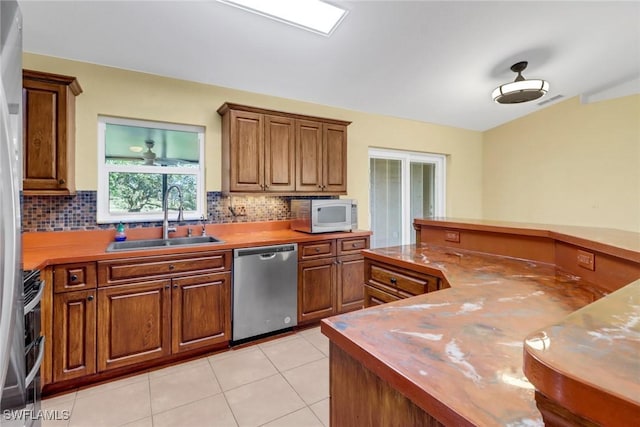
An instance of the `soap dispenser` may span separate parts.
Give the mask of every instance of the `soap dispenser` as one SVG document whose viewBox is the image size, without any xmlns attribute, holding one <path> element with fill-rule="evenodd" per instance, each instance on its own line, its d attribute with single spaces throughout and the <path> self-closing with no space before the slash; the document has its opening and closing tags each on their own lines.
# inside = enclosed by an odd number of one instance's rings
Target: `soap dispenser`
<svg viewBox="0 0 640 427">
<path fill-rule="evenodd" d="M 125 241 L 126 239 L 125 229 L 124 225 L 121 221 L 116 228 L 115 241 Z"/>
</svg>

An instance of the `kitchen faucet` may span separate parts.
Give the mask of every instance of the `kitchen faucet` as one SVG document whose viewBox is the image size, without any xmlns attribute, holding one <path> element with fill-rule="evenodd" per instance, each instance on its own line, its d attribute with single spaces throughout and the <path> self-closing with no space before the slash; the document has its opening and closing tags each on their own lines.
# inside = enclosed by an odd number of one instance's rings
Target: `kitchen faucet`
<svg viewBox="0 0 640 427">
<path fill-rule="evenodd" d="M 174 232 L 178 229 L 175 227 L 169 227 L 168 214 L 168 199 L 170 191 L 175 188 L 178 192 L 179 203 L 178 214 L 176 221 L 178 222 L 183 221 L 183 198 L 180 186 L 174 185 L 170 185 L 167 189 L 164 196 L 163 205 L 163 210 L 164 214 L 162 230 L 162 237 L 164 240 L 168 239 L 169 232 Z"/>
</svg>

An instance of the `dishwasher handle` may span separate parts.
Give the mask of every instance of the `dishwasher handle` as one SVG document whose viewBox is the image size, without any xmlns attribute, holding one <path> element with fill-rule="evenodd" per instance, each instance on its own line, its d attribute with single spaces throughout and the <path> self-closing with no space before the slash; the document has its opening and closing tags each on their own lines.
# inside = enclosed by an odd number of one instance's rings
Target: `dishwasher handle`
<svg viewBox="0 0 640 427">
<path fill-rule="evenodd" d="M 259 255 L 261 259 L 270 259 L 274 257 L 277 253 L 290 252 L 297 252 L 297 244 L 286 244 L 284 245 L 277 245 L 271 246 L 259 247 L 236 249 L 234 251 L 234 258 L 235 258 L 253 255 Z"/>
</svg>

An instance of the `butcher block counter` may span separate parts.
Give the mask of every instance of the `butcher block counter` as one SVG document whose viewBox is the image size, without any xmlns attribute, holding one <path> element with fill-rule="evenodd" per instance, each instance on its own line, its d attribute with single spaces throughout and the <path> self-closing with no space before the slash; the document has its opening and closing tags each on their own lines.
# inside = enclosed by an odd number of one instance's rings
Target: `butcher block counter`
<svg viewBox="0 0 640 427">
<path fill-rule="evenodd" d="M 103 260 L 140 256 L 169 254 L 192 253 L 248 247 L 293 243 L 300 243 L 348 237 L 369 237 L 371 231 L 358 231 L 342 233 L 309 234 L 290 230 L 290 221 L 271 221 L 266 222 L 214 224 L 206 225 L 206 235 L 221 239 L 222 243 L 165 247 L 149 249 L 106 252 L 107 246 L 114 241 L 115 229 L 107 230 L 48 232 L 29 232 L 23 234 L 23 268 L 27 270 L 41 268 L 58 263 Z M 156 239 L 161 237 L 162 231 L 158 226 L 126 229 L 127 240 Z M 171 234 L 171 238 L 186 236 L 190 227 L 195 235 L 200 235 L 201 225 L 194 226 L 179 226 L 177 232 Z"/>
<path fill-rule="evenodd" d="M 640 283 L 640 234 L 611 230 L 611 240 L 604 231 L 574 230 L 552 231 L 526 224 L 478 223 L 450 220 L 415 220 L 420 244 L 365 250 L 365 288 L 391 288 L 404 280 L 435 277 L 440 285 L 427 293 L 323 320 L 321 328 L 331 341 L 331 426 L 364 425 L 399 426 L 414 425 L 627 425 L 640 418 L 640 323 L 638 319 Z M 517 258 L 505 255 L 512 249 L 519 254 Z M 599 235 L 593 241 L 584 237 Z"/>
</svg>

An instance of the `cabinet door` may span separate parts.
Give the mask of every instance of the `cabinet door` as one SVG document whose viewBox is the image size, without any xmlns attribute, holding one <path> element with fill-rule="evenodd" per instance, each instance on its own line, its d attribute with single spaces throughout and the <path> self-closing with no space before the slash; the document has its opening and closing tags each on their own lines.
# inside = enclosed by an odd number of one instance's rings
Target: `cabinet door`
<svg viewBox="0 0 640 427">
<path fill-rule="evenodd" d="M 23 84 L 23 106 L 24 110 L 23 139 L 24 148 L 23 155 L 23 184 L 24 190 L 64 190 L 68 188 L 69 168 L 73 166 L 69 164 L 68 147 L 66 143 L 66 107 L 67 103 L 65 86 L 24 79 Z"/>
<path fill-rule="evenodd" d="M 301 323 L 320 319 L 334 314 L 336 264 L 334 257 L 326 259 L 321 259 L 309 261 L 301 261 L 298 265 L 298 322 Z"/>
<path fill-rule="evenodd" d="M 170 354 L 171 346 L 171 318 L 170 314 L 171 306 L 170 279 L 165 279 L 129 285 L 105 287 L 98 290 L 98 334 L 97 343 L 99 371 L 121 367 L 153 359 Z"/>
<path fill-rule="evenodd" d="M 323 124 L 323 185 L 322 190 L 326 192 L 346 192 L 347 188 L 346 166 L 347 162 L 347 126 L 331 124 Z"/>
<path fill-rule="evenodd" d="M 337 261 L 337 280 L 336 282 L 337 294 L 336 313 L 342 313 L 363 308 L 364 292 L 364 259 L 361 255 L 340 256 Z"/>
<path fill-rule="evenodd" d="M 294 120 L 290 118 L 275 116 L 265 116 L 265 129 L 264 136 L 265 140 L 264 161 L 265 176 L 264 181 L 265 191 L 274 192 L 289 192 L 295 190 L 295 137 Z"/>
<path fill-rule="evenodd" d="M 264 185 L 264 161 L 263 115 L 251 112 L 237 111 L 231 111 L 229 159 L 230 163 L 230 191 L 246 191 L 250 192 L 257 191 L 263 191 Z"/>
<path fill-rule="evenodd" d="M 230 341 L 231 330 L 230 311 L 231 306 L 230 287 L 230 273 L 216 273 L 173 279 L 172 300 L 172 352 L 175 353 Z"/>
<path fill-rule="evenodd" d="M 395 301 L 400 300 L 400 298 L 391 294 L 385 292 L 369 285 L 364 285 L 364 304 L 365 308 L 383 304 Z"/>
<path fill-rule="evenodd" d="M 323 174 L 322 170 L 323 164 L 322 156 L 323 152 L 322 145 L 322 123 L 318 122 L 303 120 L 296 120 L 296 191 L 322 192 L 322 182 Z"/>
<path fill-rule="evenodd" d="M 61 293 L 54 296 L 53 329 L 53 338 L 51 342 L 53 349 L 53 381 L 55 382 L 67 380 L 96 373 L 96 290 Z"/>
</svg>

